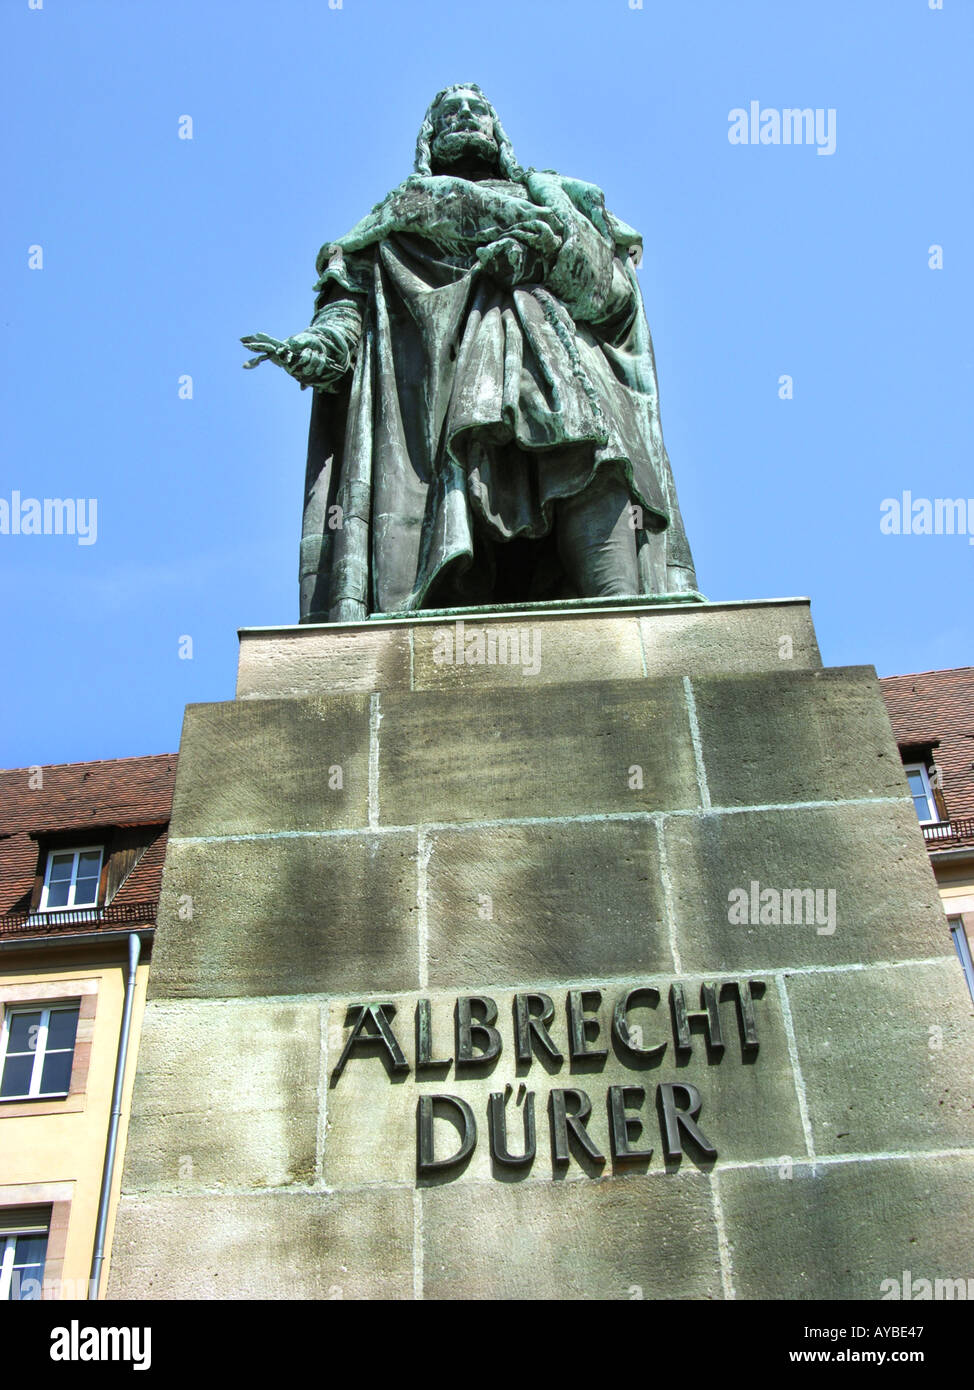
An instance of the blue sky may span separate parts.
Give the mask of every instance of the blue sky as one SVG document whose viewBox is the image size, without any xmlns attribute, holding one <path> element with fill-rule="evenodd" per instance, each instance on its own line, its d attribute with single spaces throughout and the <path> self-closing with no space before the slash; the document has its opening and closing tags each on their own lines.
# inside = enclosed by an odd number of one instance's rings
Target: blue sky
<svg viewBox="0 0 974 1390">
<path fill-rule="evenodd" d="M 344 232 L 411 170 L 416 131 L 433 92 L 454 80 L 478 81 L 498 107 L 520 161 L 600 183 L 612 210 L 642 231 L 647 251 L 640 275 L 658 360 L 664 429 L 702 589 L 713 600 L 809 594 L 826 665 L 874 664 L 881 674 L 972 664 L 974 548 L 966 535 L 882 535 L 883 499 L 972 497 L 974 137 L 970 83 L 974 7 L 966 0 L 813 0 L 644 0 L 641 10 L 626 0 L 342 0 L 165 0 L 4 0 L 0 21 L 6 207 L 1 226 L 3 427 L 0 496 L 97 498 L 97 538 L 0 534 L 0 614 L 5 662 L 0 764 L 8 767 L 176 750 L 185 703 L 233 698 L 238 627 L 293 622 L 309 394 L 270 366 L 244 373 L 238 337 L 257 330 L 284 337 L 308 324 L 318 246 Z M 814 145 L 732 145 L 728 114 L 750 105 L 835 110 L 835 153 L 822 156 Z M 42 246 L 43 268 L 29 269 L 29 247 Z M 779 399 L 781 376 L 793 377 L 793 399 Z M 192 376 L 193 399 L 179 399 L 181 376 Z M 177 138 L 184 115 L 192 116 L 193 140 Z M 928 266 L 932 245 L 943 247 L 943 269 Z"/>
</svg>

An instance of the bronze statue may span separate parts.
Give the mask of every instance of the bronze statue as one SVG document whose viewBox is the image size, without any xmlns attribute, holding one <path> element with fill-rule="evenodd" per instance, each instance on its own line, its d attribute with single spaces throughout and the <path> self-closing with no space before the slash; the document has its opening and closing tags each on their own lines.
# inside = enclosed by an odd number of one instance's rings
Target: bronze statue
<svg viewBox="0 0 974 1390">
<path fill-rule="evenodd" d="M 521 168 L 492 105 L 473 83 L 438 92 L 419 132 L 414 173 L 344 237 L 321 248 L 311 327 L 283 342 L 260 334 L 242 339 L 245 345 L 284 368 L 304 386 L 314 387 L 301 558 L 301 620 L 355 621 L 371 614 L 598 596 L 699 595 L 661 430 L 654 354 L 635 273 L 641 236 L 608 212 L 598 187 L 548 171 Z"/>
</svg>

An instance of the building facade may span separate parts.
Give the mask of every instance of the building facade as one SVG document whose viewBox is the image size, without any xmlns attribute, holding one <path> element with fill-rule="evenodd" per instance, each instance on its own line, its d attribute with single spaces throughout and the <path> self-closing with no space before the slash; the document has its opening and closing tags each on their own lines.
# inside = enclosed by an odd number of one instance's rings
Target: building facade
<svg viewBox="0 0 974 1390">
<path fill-rule="evenodd" d="M 966 667 L 889 677 L 879 681 L 889 715 L 955 947 L 974 1000 L 974 966 L 970 949 L 974 938 L 974 668 Z"/>
<path fill-rule="evenodd" d="M 121 1165 L 177 758 L 161 756 L 0 771 L 0 1300 L 98 1297 L 103 1287 L 121 1176 Z M 124 1069 L 117 1075 L 123 1022 L 127 1016 L 129 1044 Z M 115 1155 L 106 1177 L 108 1149 Z"/>
</svg>

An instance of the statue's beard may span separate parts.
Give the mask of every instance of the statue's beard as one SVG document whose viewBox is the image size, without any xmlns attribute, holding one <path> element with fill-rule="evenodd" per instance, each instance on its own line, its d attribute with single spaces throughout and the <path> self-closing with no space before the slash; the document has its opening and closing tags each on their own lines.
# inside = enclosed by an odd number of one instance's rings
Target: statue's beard
<svg viewBox="0 0 974 1390">
<path fill-rule="evenodd" d="M 499 149 L 494 139 L 479 132 L 466 131 L 440 134 L 433 141 L 431 149 L 434 166 L 471 166 L 476 165 L 497 168 L 499 164 Z"/>
</svg>

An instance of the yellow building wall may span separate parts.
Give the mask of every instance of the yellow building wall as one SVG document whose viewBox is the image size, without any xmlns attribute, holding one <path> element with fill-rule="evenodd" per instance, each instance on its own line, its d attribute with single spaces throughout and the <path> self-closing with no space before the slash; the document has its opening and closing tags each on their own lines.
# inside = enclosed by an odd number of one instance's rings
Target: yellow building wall
<svg viewBox="0 0 974 1390">
<path fill-rule="evenodd" d="M 967 913 L 974 913 L 974 881 L 967 883 L 940 884 L 939 889 L 945 912 L 949 916 L 955 916 Z"/>
<path fill-rule="evenodd" d="M 47 1113 L 17 1114 L 18 1109 L 36 1102 L 0 1102 L 0 1205 L 23 1205 L 63 1199 L 70 1191 L 70 1210 L 60 1286 L 45 1288 L 44 1297 L 87 1298 L 111 1106 L 128 964 L 127 953 L 119 963 L 99 962 L 62 968 L 55 964 L 0 971 L 0 1005 L 29 1003 L 31 987 L 40 985 L 46 998 L 51 985 L 66 984 L 65 997 L 71 997 L 71 981 L 88 981 L 97 984 L 97 1001 L 91 1027 L 91 1052 L 81 1108 L 69 1109 L 71 1102 L 47 1101 L 37 1106 Z M 138 968 L 112 1192 L 101 1287 L 104 1292 L 111 1249 L 111 1238 L 119 1196 L 126 1134 L 148 978 L 148 963 L 140 963 Z M 76 1053 L 85 1022 L 81 1019 Z"/>
<path fill-rule="evenodd" d="M 961 854 L 953 855 L 941 859 L 933 858 L 932 864 L 945 913 L 949 916 L 974 914 L 974 850 Z"/>
</svg>

